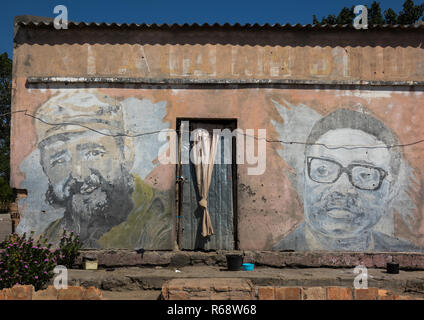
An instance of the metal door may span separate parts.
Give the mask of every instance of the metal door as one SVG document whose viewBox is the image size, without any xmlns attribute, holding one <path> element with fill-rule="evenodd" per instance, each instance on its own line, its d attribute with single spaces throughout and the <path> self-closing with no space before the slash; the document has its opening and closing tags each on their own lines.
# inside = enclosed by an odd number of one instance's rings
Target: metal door
<svg viewBox="0 0 424 320">
<path fill-rule="evenodd" d="M 201 235 L 203 211 L 198 204 L 200 198 L 198 193 L 194 166 L 190 159 L 190 164 L 182 164 L 180 172 L 184 181 L 180 189 L 180 221 L 181 225 L 180 230 L 180 249 L 195 249 L 214 250 L 218 249 L 227 250 L 235 249 L 234 245 L 235 236 L 234 205 L 235 207 L 234 194 L 235 163 L 224 164 L 224 148 L 231 148 L 230 152 L 233 163 L 234 161 L 235 140 L 234 138 L 230 146 L 221 135 L 219 142 L 218 150 L 216 160 L 220 157 L 220 163 L 216 162 L 213 170 L 212 177 L 207 200 L 210 215 L 214 232 L 212 236 L 205 238 Z M 190 133 L 194 130 L 199 128 L 207 130 L 211 133 L 213 129 L 226 129 L 233 130 L 234 122 L 221 123 L 216 121 L 212 122 L 195 120 L 197 121 L 188 121 Z M 189 147 L 190 153 L 194 142 L 190 141 Z M 184 149 L 183 144 L 180 148 Z M 184 121 L 186 127 L 187 121 Z"/>
</svg>

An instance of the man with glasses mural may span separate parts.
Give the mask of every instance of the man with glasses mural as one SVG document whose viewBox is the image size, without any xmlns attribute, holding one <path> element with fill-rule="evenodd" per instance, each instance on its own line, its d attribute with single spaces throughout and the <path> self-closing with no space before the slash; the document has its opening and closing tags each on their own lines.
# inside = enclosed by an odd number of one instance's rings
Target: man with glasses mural
<svg viewBox="0 0 424 320">
<path fill-rule="evenodd" d="M 409 242 L 384 234 L 372 229 L 389 210 L 390 203 L 396 193 L 398 176 L 402 159 L 396 136 L 379 120 L 368 114 L 340 108 L 316 122 L 307 139 L 305 147 L 305 167 L 303 188 L 305 221 L 272 248 L 276 250 L 286 250 L 307 251 L 311 250 L 352 251 L 422 251 Z"/>
</svg>

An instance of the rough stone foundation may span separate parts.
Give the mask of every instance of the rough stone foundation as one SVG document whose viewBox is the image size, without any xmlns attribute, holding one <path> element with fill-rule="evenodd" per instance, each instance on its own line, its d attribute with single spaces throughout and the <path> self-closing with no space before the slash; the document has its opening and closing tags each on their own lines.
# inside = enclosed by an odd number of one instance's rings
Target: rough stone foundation
<svg viewBox="0 0 424 320">
<path fill-rule="evenodd" d="M 369 253 L 347 252 L 288 252 L 266 251 L 218 251 L 208 252 L 186 251 L 146 251 L 142 254 L 135 251 L 122 249 L 116 250 L 105 249 L 103 250 L 84 250 L 77 261 L 78 266 L 82 264 L 82 258 L 86 255 L 97 257 L 100 267 L 119 267 L 142 266 L 163 266 L 178 267 L 201 264 L 208 265 L 226 266 L 226 254 L 235 253 L 243 254 L 245 262 L 253 263 L 258 266 L 279 267 L 314 268 L 353 268 L 359 265 L 364 265 L 368 268 L 386 268 L 386 264 L 393 261 L 399 263 L 401 270 L 424 270 L 424 253 Z"/>
</svg>

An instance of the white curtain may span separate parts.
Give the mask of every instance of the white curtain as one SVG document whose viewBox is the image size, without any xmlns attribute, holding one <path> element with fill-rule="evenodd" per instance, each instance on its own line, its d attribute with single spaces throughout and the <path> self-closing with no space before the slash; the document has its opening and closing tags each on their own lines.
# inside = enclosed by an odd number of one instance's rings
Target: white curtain
<svg viewBox="0 0 424 320">
<path fill-rule="evenodd" d="M 198 129 L 193 132 L 195 144 L 193 148 L 193 157 L 195 168 L 198 190 L 201 197 L 199 204 L 203 209 L 202 236 L 207 237 L 213 235 L 213 228 L 207 205 L 207 198 L 212 176 L 216 152 L 220 136 L 220 133 L 212 133 L 212 142 L 208 131 L 202 129 Z"/>
</svg>

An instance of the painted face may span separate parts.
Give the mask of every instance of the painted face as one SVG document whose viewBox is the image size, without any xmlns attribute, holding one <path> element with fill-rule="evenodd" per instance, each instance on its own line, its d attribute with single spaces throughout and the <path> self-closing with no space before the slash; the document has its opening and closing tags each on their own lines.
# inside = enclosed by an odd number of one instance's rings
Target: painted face
<svg viewBox="0 0 424 320">
<path fill-rule="evenodd" d="M 86 131 L 65 133 L 51 137 L 41 145 L 43 169 L 48 177 L 50 184 L 49 188 L 50 202 L 55 205 L 64 206 L 81 215 L 84 220 L 89 220 L 93 214 L 106 211 L 109 207 L 111 202 L 111 197 L 119 197 L 120 192 L 128 192 L 128 173 L 123 169 L 124 158 L 115 138 L 91 132 Z"/>
<path fill-rule="evenodd" d="M 390 167 L 390 154 L 384 143 L 378 140 L 373 136 L 359 130 L 347 129 L 329 130 L 317 140 L 316 144 L 324 144 L 330 148 L 320 145 L 315 145 L 308 149 L 306 156 L 304 195 L 305 219 L 310 228 L 331 237 L 340 238 L 348 238 L 357 236 L 366 231 L 370 230 L 380 219 L 384 215 L 389 198 L 390 184 L 393 179 Z M 357 148 L 351 150 L 344 148 L 335 148 L 342 146 L 356 146 L 365 148 Z M 379 148 L 367 148 L 372 146 L 379 146 Z"/>
</svg>

